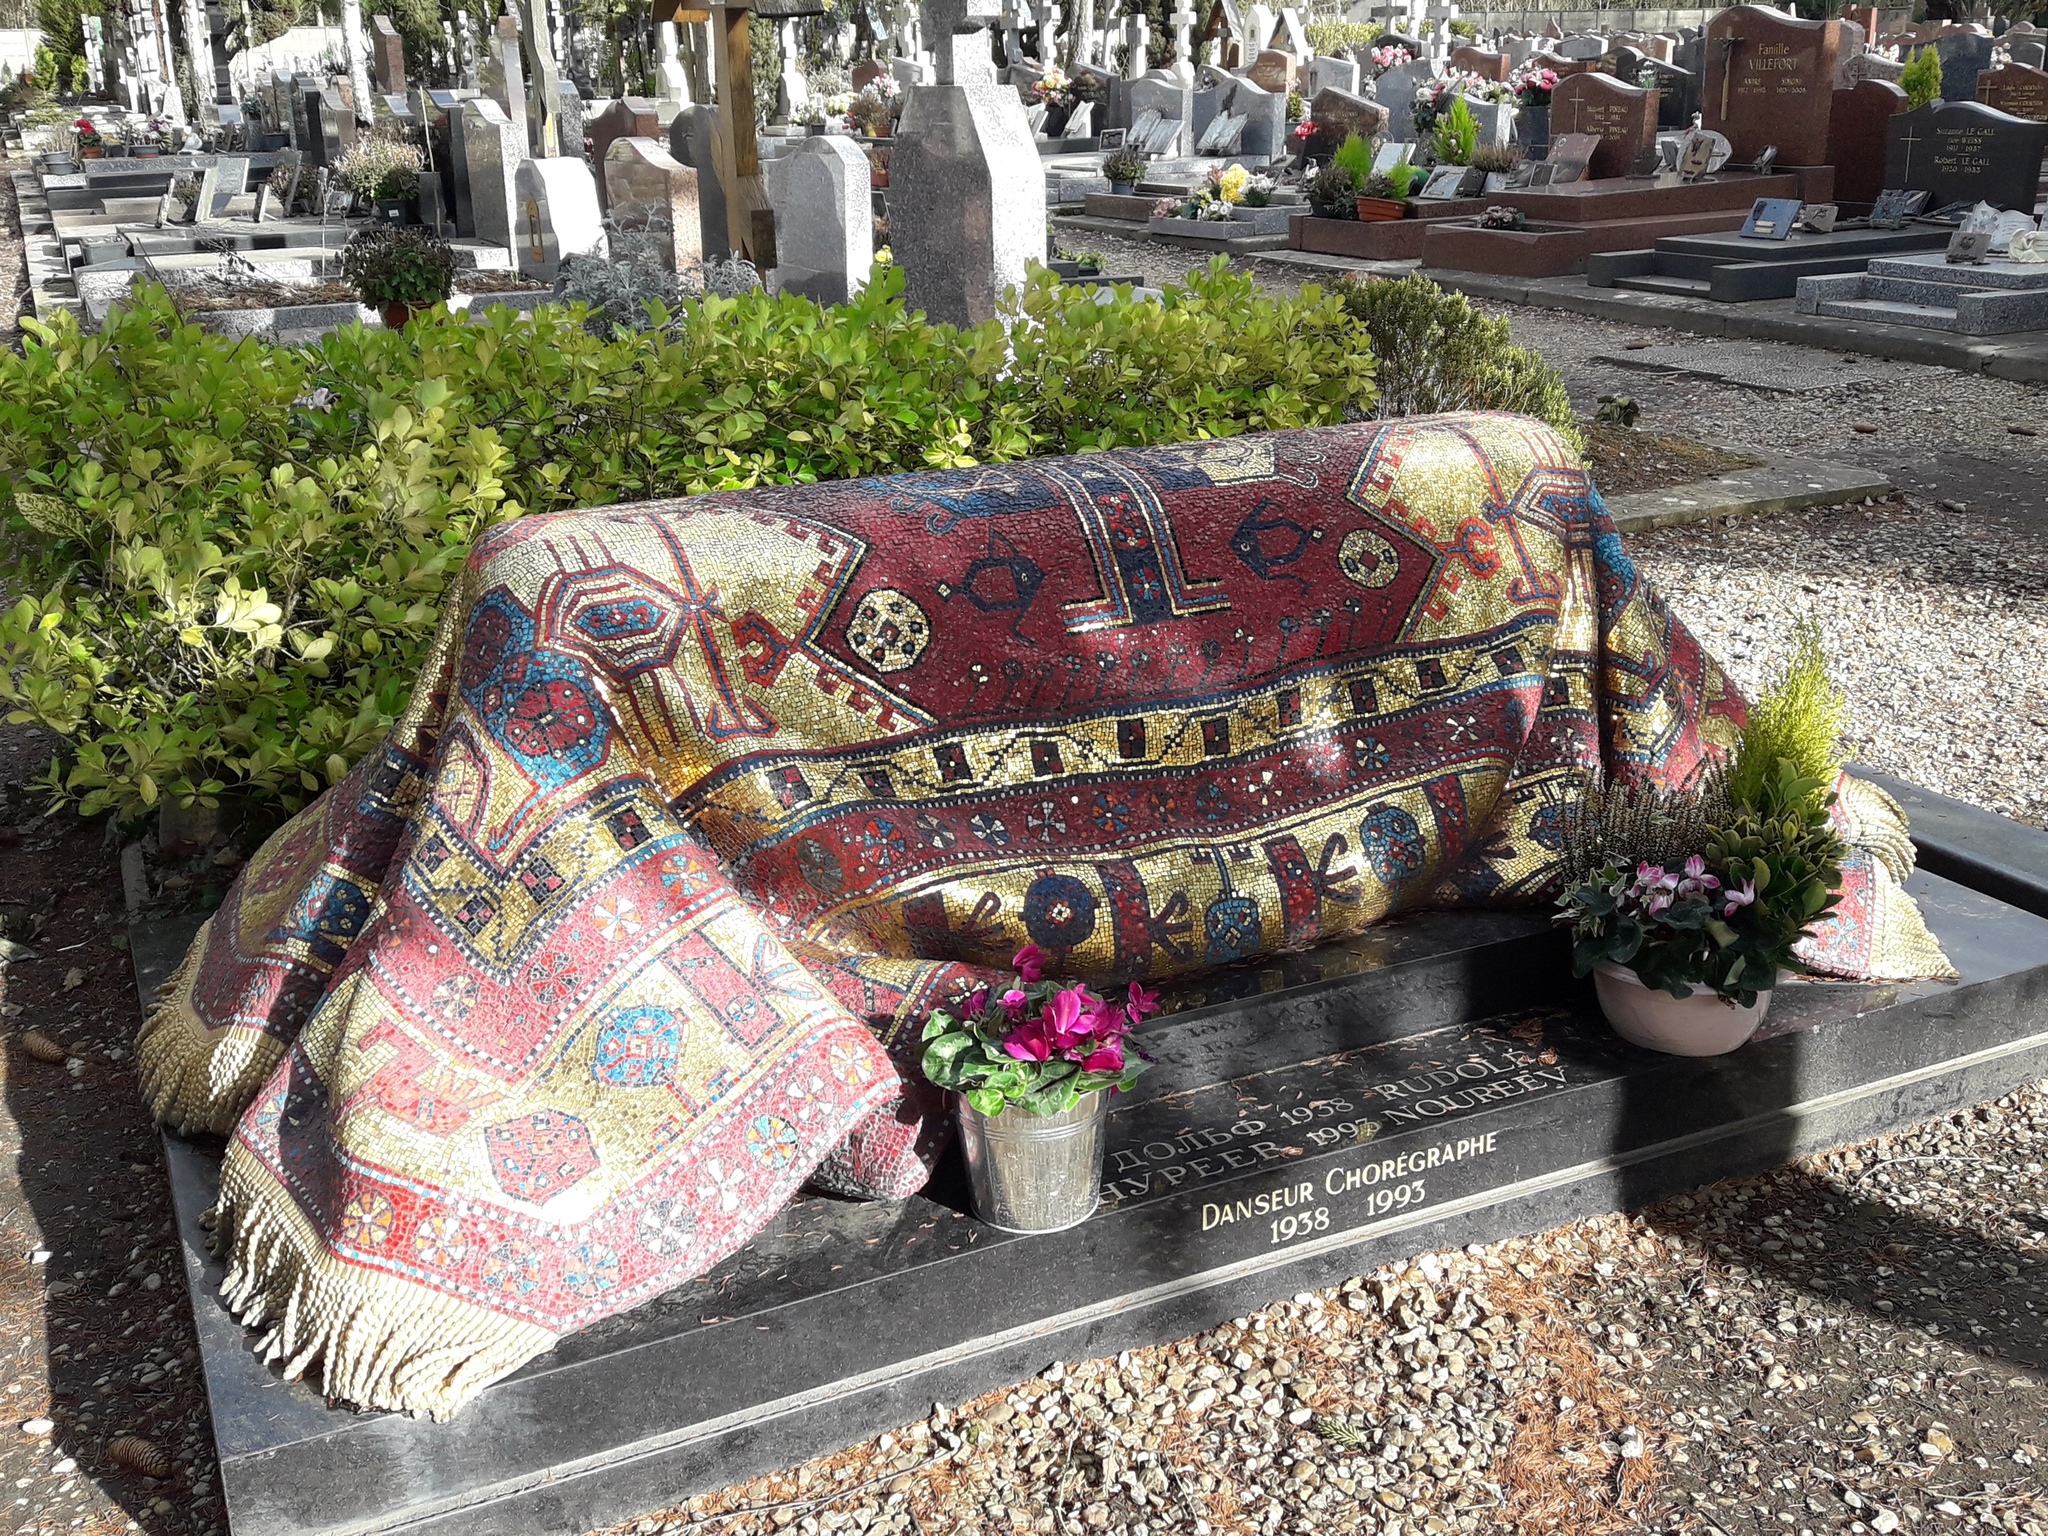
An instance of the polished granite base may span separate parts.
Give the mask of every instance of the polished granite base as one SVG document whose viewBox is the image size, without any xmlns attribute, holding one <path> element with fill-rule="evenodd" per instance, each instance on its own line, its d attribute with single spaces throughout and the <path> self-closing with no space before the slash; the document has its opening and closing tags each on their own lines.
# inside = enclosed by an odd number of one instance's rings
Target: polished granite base
<svg viewBox="0 0 2048 1536">
<path fill-rule="evenodd" d="M 1045 1367 L 1186 1335 L 1260 1305 L 1421 1251 L 1533 1231 L 1918 1121 L 2048 1074 L 2048 920 L 1925 872 L 1911 886 L 1963 980 L 1901 986 L 1794 984 L 1781 989 L 1759 1038 L 1734 1055 L 1702 1061 L 1655 1055 L 1618 1042 L 1567 970 L 1563 939 L 1537 914 L 1426 914 L 1310 956 L 1215 977 L 1144 1033 L 1160 1064 L 1111 1114 L 1102 1208 L 1079 1228 L 1041 1237 L 1006 1236 L 965 1215 L 963 1181 L 950 1160 L 924 1195 L 893 1205 L 800 1196 L 748 1247 L 657 1301 L 570 1338 L 442 1424 L 338 1408 L 260 1365 L 218 1299 L 219 1266 L 204 1254 L 200 1215 L 212 1201 L 218 1148 L 166 1138 L 233 1533 L 579 1533 L 828 1450 Z M 175 962 L 189 923 L 136 928 L 144 996 Z"/>
</svg>

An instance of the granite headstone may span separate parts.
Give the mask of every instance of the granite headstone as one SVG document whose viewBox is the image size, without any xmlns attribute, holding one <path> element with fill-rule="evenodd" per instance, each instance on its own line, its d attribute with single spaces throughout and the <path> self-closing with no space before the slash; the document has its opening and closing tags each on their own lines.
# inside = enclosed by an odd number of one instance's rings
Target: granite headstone
<svg viewBox="0 0 2048 1536">
<path fill-rule="evenodd" d="M 1964 102 L 1977 100 L 1977 83 L 1980 75 L 1992 66 L 1994 40 L 1986 34 L 1968 31 L 1956 31 L 1941 37 L 1934 46 L 1941 63 L 1941 97 L 1946 102 Z"/>
<path fill-rule="evenodd" d="M 2048 123 L 2031 121 L 1973 102 L 1931 103 L 1887 120 L 1886 188 L 1930 191 L 1933 205 L 1987 202 L 1998 208 L 2031 212 L 2035 204 L 2044 145 L 2048 147 Z"/>
<path fill-rule="evenodd" d="M 1607 74 L 1589 73 L 1560 80 L 1552 95 L 1550 124 L 1553 135 L 1581 134 L 1596 135 L 1600 141 L 1588 164 L 1588 175 L 1596 180 L 1629 175 L 1638 155 L 1656 143 L 1658 93 L 1622 83 Z"/>
<path fill-rule="evenodd" d="M 608 220 L 623 241 L 635 236 L 646 237 L 667 270 L 689 273 L 702 265 L 703 235 L 699 207 L 699 172 L 680 163 L 653 138 L 630 137 L 612 140 L 603 163 Z"/>
<path fill-rule="evenodd" d="M 864 287 L 873 259 L 872 203 L 867 157 L 848 139 L 835 136 L 811 136 L 767 165 L 768 192 L 777 217 L 777 282 L 782 292 L 800 294 L 823 304 L 843 304 Z"/>
<path fill-rule="evenodd" d="M 1828 144 L 1827 161 L 1834 169 L 1834 199 L 1839 203 L 1873 203 L 1885 184 L 1887 128 L 1893 116 L 1906 110 L 1907 98 L 1899 87 L 1883 80 L 1863 79 L 1850 88 L 1833 92 Z"/>
<path fill-rule="evenodd" d="M 512 248 L 515 213 L 514 184 L 519 163 L 526 158 L 527 142 L 524 128 L 513 123 L 498 102 L 484 97 L 462 102 L 462 145 L 466 163 L 471 227 L 475 238 Z"/>
<path fill-rule="evenodd" d="M 580 159 L 554 158 L 521 160 L 514 177 L 516 221 L 515 262 L 522 275 L 552 284 L 566 257 L 605 254 L 604 221 L 591 168 Z"/>
<path fill-rule="evenodd" d="M 1982 73 L 1978 78 L 1977 99 L 1980 103 L 2011 115 L 2036 121 L 2048 121 L 2048 71 L 2015 63 Z"/>
<path fill-rule="evenodd" d="M 699 216 L 699 244 L 703 259 L 725 259 L 731 251 L 727 204 L 715 161 L 716 106 L 699 103 L 680 111 L 669 127 L 670 155 L 676 162 L 695 171 Z"/>
<path fill-rule="evenodd" d="M 1735 162 L 1752 162 L 1767 147 L 1776 146 L 1778 165 L 1812 166 L 1824 163 L 1834 78 L 1842 48 L 1843 26 L 1837 21 L 1805 21 L 1757 6 L 1743 4 L 1721 12 L 1707 24 L 1701 125 L 1728 137 Z"/>
<path fill-rule="evenodd" d="M 658 102 L 651 98 L 631 96 L 615 101 L 588 123 L 585 132 L 593 162 L 606 165 L 609 158 L 609 147 L 617 138 L 656 138 L 660 133 Z"/>
</svg>

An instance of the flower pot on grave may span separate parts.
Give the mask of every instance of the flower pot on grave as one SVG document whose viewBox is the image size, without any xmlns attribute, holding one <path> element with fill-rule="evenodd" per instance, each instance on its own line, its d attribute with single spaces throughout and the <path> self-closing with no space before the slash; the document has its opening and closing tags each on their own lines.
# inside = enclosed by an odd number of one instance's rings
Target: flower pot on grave
<svg viewBox="0 0 2048 1536">
<path fill-rule="evenodd" d="M 412 319 L 432 309 L 434 304 L 412 301 L 394 300 L 382 306 L 381 315 L 385 328 L 391 330 L 402 330 L 407 327 Z"/>
<path fill-rule="evenodd" d="M 1135 195 L 1136 183 L 1125 181 L 1116 181 L 1112 180 L 1110 189 L 1113 196 L 1130 196 Z"/>
<path fill-rule="evenodd" d="M 1395 220 L 1405 217 L 1409 210 L 1405 200 L 1361 196 L 1357 199 L 1356 216 L 1360 222 L 1373 222 Z"/>
<path fill-rule="evenodd" d="M 1769 1009 L 1772 992 L 1761 992 L 1753 1006 L 1744 1009 L 1726 1001 L 1705 986 L 1695 986 L 1691 996 L 1679 1000 L 1666 991 L 1645 986 L 1633 970 L 1604 961 L 1594 967 L 1595 990 L 1609 1023 L 1623 1039 L 1648 1049 L 1684 1056 L 1715 1056 L 1733 1051 L 1750 1039 Z"/>
<path fill-rule="evenodd" d="M 409 222 L 409 200 L 402 198 L 396 199 L 376 199 L 373 203 L 373 217 L 377 223 L 404 224 Z"/>
<path fill-rule="evenodd" d="M 1049 1116 L 1036 1116 L 1012 1105 L 993 1118 L 980 1113 L 964 1097 L 956 1096 L 956 1114 L 975 1214 L 990 1225 L 1012 1232 L 1055 1232 L 1077 1225 L 1094 1212 L 1099 1197 L 1107 1092 L 1084 1093 L 1073 1109 Z"/>
<path fill-rule="evenodd" d="M 105 157 L 105 148 L 101 145 L 94 145 L 90 146 L 81 146 L 79 152 L 81 159 L 100 159 Z"/>
<path fill-rule="evenodd" d="M 138 159 L 150 159 L 159 157 L 161 152 L 160 147 L 153 145 L 137 145 L 132 148 L 131 155 Z"/>
</svg>

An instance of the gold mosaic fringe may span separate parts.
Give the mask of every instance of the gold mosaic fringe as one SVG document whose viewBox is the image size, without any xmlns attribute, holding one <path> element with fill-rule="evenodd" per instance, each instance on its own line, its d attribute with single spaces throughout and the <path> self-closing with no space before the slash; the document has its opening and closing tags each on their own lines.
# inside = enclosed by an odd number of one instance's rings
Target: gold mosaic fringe
<svg viewBox="0 0 2048 1536">
<path fill-rule="evenodd" d="M 544 1329 L 456 1299 L 397 1276 L 336 1258 L 261 1160 L 235 1142 L 224 1159 L 215 1247 L 227 1260 L 222 1299 L 245 1326 L 265 1329 L 255 1348 L 264 1362 L 281 1361 L 287 1380 L 317 1366 L 321 1392 L 360 1406 L 449 1418 L 483 1389 L 554 1346 L 556 1336 Z"/>
<path fill-rule="evenodd" d="M 245 1108 L 284 1055 L 285 1046 L 274 1037 L 253 1027 L 208 1031 L 200 1021 L 190 999 L 207 953 L 212 917 L 198 931 L 174 975 L 159 990 L 157 1000 L 138 1034 L 137 1059 L 142 1094 L 154 1119 L 183 1133 L 229 1134 Z"/>
</svg>

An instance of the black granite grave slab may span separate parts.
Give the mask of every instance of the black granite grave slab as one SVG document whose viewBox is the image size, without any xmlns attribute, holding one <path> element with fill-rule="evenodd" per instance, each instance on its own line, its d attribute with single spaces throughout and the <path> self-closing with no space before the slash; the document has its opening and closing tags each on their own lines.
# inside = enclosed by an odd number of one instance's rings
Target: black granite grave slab
<svg viewBox="0 0 2048 1536">
<path fill-rule="evenodd" d="M 1859 764 L 1851 772 L 1885 789 L 1897 799 L 1910 818 L 1912 838 L 1921 867 L 2025 910 L 2048 918 L 2048 838 L 2034 828 L 1978 806 L 1930 791 Z"/>
<path fill-rule="evenodd" d="M 1839 230 L 1821 234 L 1798 231 L 1782 242 L 1746 239 L 1736 232 L 1664 237 L 1651 250 L 1601 253 L 1588 256 L 1587 285 L 1594 287 L 1618 287 L 1711 299 L 1718 302 L 1745 302 L 1794 297 L 1798 277 L 1863 271 L 1872 257 L 1943 249 L 1954 231 L 1948 227 L 1911 226 L 1893 231 Z"/>
<path fill-rule="evenodd" d="M 1605 1029 L 1539 914 L 1436 914 L 1389 927 L 1351 946 L 1212 980 L 1145 1033 L 1161 1064 L 1112 1114 L 1102 1210 L 1078 1229 L 1041 1237 L 1005 1236 L 964 1215 L 958 1173 L 946 1167 L 925 1195 L 892 1205 L 800 1197 L 745 1250 L 653 1303 L 569 1339 L 443 1424 L 341 1410 L 261 1367 L 218 1300 L 219 1266 L 204 1256 L 199 1216 L 212 1200 L 216 1150 L 166 1138 L 234 1536 L 397 1531 L 485 1536 L 582 1531 L 817 1453 L 1064 1360 L 1179 1337 L 1274 1299 L 1426 1249 L 1496 1238 L 1654 1197 L 1993 1096 L 2048 1072 L 2048 921 L 1924 873 L 1911 886 L 1964 978 L 1958 984 L 1786 986 L 1758 1040 L 1730 1057 L 1692 1061 L 1633 1050 Z M 134 934 L 144 995 L 175 961 L 184 934 L 159 926 Z"/>
<path fill-rule="evenodd" d="M 2040 164 L 2048 142 L 2048 125 L 2019 118 L 1972 101 L 1933 102 L 1887 121 L 1885 187 L 1931 191 L 1935 206 L 1986 201 L 1999 208 L 2032 212 L 2037 199 Z"/>
</svg>

